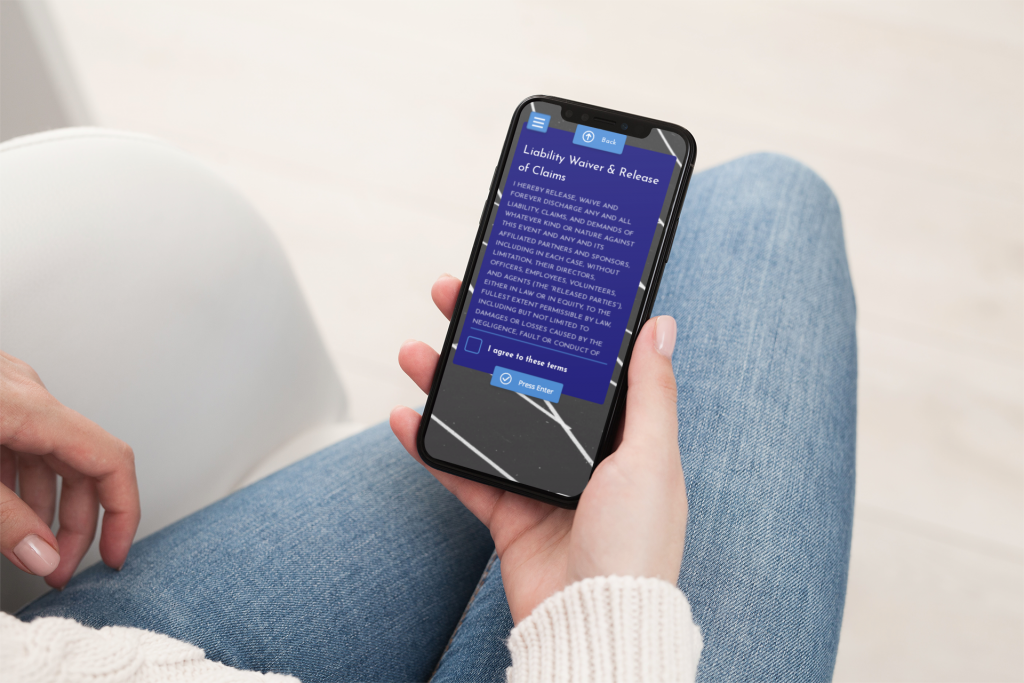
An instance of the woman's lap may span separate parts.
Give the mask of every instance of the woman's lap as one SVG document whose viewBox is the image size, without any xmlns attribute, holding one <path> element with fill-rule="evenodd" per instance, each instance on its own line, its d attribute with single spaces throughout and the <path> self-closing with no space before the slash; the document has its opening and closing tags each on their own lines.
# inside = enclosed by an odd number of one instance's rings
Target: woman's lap
<svg viewBox="0 0 1024 683">
<path fill-rule="evenodd" d="M 693 179 L 654 313 L 675 315 L 680 329 L 674 362 L 679 388 L 680 445 L 691 508 L 681 582 L 706 638 L 699 679 L 827 679 L 831 675 L 843 609 L 852 518 L 856 397 L 855 313 L 838 208 L 825 183 L 803 166 L 778 156 L 756 154 L 696 175 Z M 30 605 L 20 616 L 62 615 L 94 625 L 123 624 L 149 628 L 201 645 L 210 657 L 244 668 L 293 672 L 308 680 L 424 679 L 439 659 L 436 680 L 501 680 L 509 662 L 504 643 L 511 625 L 497 561 L 476 586 L 492 549 L 486 530 L 405 453 L 383 425 L 303 461 L 136 544 L 121 575 L 97 566 L 76 577 L 62 595 L 51 594 Z M 473 600 L 446 649 L 445 645 L 472 594 Z"/>
<path fill-rule="evenodd" d="M 706 639 L 698 680 L 830 680 L 844 605 L 853 512 L 857 373 L 854 299 L 847 266 L 839 208 L 829 188 L 811 170 L 781 156 L 756 155 L 713 169 L 696 182 L 687 201 L 689 229 L 680 231 L 655 313 L 670 313 L 679 319 L 680 335 L 674 362 L 679 385 L 680 445 L 690 504 L 686 549 L 679 584 L 688 597 Z"/>
<path fill-rule="evenodd" d="M 780 156 L 755 154 L 694 176 L 654 311 L 677 318 L 679 334 L 673 361 L 679 388 L 680 450 L 687 482 L 689 513 L 685 555 L 678 585 L 688 597 L 705 642 L 697 680 L 830 680 L 833 669 L 843 610 L 852 523 L 856 405 L 855 313 L 838 206 L 826 184 L 806 167 Z M 434 681 L 501 680 L 510 661 L 504 642 L 512 623 L 501 589 L 500 563 L 494 563 L 439 664 Z"/>
<path fill-rule="evenodd" d="M 402 449 L 385 423 L 318 453 L 136 543 L 121 573 L 98 564 L 73 579 L 62 593 L 48 593 L 19 613 L 20 619 L 64 615 L 93 626 L 116 624 L 150 629 L 201 646 L 211 658 L 239 668 L 295 674 L 303 681 L 425 680 L 430 675 L 494 548 L 487 530 Z"/>
</svg>

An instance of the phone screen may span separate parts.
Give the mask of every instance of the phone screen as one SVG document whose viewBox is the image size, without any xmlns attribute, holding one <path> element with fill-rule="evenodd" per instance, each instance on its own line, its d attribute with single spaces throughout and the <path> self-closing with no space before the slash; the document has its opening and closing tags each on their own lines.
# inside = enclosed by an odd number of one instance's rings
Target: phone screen
<svg viewBox="0 0 1024 683">
<path fill-rule="evenodd" d="M 654 128 L 643 138 L 563 120 L 564 104 L 534 100 L 521 110 L 489 210 L 464 305 L 458 314 L 452 345 L 442 357 L 443 367 L 422 440 L 428 458 L 568 498 L 579 495 L 590 478 L 623 370 L 623 362 L 638 322 L 679 186 L 690 158 L 687 139 L 673 131 Z"/>
</svg>

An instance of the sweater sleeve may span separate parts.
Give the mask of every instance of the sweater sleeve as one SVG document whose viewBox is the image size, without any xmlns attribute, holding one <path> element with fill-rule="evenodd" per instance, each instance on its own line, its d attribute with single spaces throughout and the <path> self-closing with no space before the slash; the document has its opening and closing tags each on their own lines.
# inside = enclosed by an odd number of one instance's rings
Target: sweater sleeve
<svg viewBox="0 0 1024 683">
<path fill-rule="evenodd" d="M 132 628 L 115 626 L 93 629 L 69 619 L 54 617 L 38 618 L 27 624 L 8 614 L 0 613 L 0 659 L 5 683 L 56 683 L 84 681 L 103 682 L 161 683 L 192 682 L 221 683 L 297 683 L 297 679 L 285 675 L 238 670 L 207 659 L 202 649 L 155 632 Z"/>
<path fill-rule="evenodd" d="M 512 631 L 508 642 L 513 664 L 507 671 L 508 683 L 527 683 L 605 681 L 694 681 L 703 643 L 699 628 L 695 625 L 687 598 L 673 585 L 659 579 L 611 576 L 586 579 L 575 583 L 544 601 Z"/>
</svg>

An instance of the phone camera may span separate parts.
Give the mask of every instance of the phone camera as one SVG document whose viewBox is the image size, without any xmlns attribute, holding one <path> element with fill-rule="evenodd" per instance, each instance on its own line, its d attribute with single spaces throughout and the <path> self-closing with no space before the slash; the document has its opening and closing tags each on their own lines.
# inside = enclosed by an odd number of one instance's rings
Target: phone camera
<svg viewBox="0 0 1024 683">
<path fill-rule="evenodd" d="M 622 123 L 621 125 L 621 129 L 624 131 L 628 129 L 628 123 Z"/>
<path fill-rule="evenodd" d="M 566 110 L 565 113 L 565 118 L 568 119 L 572 117 L 574 115 L 573 114 L 572 110 Z"/>
<path fill-rule="evenodd" d="M 586 122 L 589 118 L 588 114 L 585 113 L 581 115 L 581 120 L 585 122 L 585 120 Z"/>
</svg>

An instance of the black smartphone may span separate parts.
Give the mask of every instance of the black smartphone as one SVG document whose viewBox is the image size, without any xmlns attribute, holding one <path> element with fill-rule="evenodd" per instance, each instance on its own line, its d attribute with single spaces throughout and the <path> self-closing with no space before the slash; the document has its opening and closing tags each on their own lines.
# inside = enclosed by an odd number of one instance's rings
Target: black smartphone
<svg viewBox="0 0 1024 683">
<path fill-rule="evenodd" d="M 650 316 L 694 163 L 696 148 L 692 135 L 681 126 L 554 97 L 536 96 L 524 100 L 515 111 L 489 191 L 461 289 L 425 408 L 417 440 L 419 453 L 429 466 L 567 508 L 574 508 L 595 467 L 610 451 L 625 398 L 625 380 L 635 333 Z"/>
</svg>

